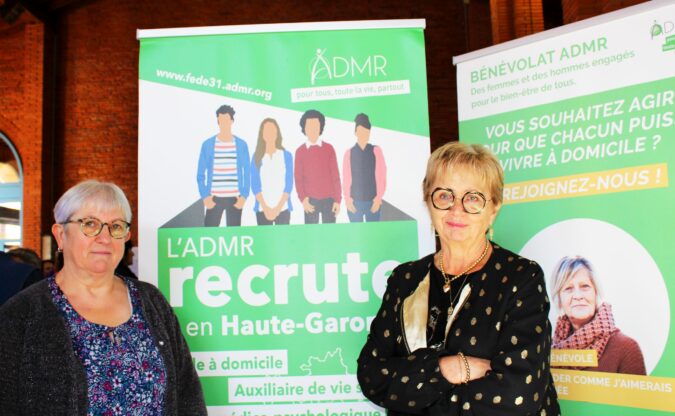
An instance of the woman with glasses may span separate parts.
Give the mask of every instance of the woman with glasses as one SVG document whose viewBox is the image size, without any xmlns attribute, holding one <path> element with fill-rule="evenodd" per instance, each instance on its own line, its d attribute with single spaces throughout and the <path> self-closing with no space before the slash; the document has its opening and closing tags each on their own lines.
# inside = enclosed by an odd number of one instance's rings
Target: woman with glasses
<svg viewBox="0 0 675 416">
<path fill-rule="evenodd" d="M 0 309 L 0 414 L 25 415 L 49 414 L 63 415 L 206 415 L 206 410 L 199 380 L 175 315 L 164 297 L 153 285 L 114 275 L 114 271 L 124 252 L 124 245 L 130 236 L 131 208 L 122 190 L 115 185 L 91 180 L 80 183 L 67 191 L 59 200 L 54 209 L 55 222 L 52 231 L 63 257 L 63 267 L 54 275 L 22 292 Z"/>
<path fill-rule="evenodd" d="M 381 307 L 370 328 L 370 333 L 359 357 L 357 375 L 363 393 L 375 403 L 389 410 L 388 415 L 559 415 L 560 411 L 549 367 L 550 340 L 549 306 L 542 270 L 537 264 L 491 242 L 488 235 L 502 203 L 503 171 L 498 160 L 483 146 L 452 142 L 435 150 L 430 157 L 423 185 L 423 196 L 440 243 L 439 251 L 419 260 L 400 265 L 391 274 Z"/>
</svg>

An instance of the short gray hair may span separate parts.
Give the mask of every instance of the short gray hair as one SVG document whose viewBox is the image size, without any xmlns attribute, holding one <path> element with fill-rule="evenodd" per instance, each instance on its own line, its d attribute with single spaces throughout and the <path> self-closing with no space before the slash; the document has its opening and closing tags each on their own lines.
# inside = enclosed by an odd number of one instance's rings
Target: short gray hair
<svg viewBox="0 0 675 416">
<path fill-rule="evenodd" d="M 110 182 L 104 182 L 96 180 L 85 180 L 67 190 L 60 198 L 57 202 L 54 208 L 54 218 L 56 223 L 63 223 L 70 220 L 72 215 L 83 207 L 87 206 L 97 209 L 106 210 L 119 208 L 124 214 L 124 218 L 127 222 L 131 222 L 132 215 L 129 203 L 124 193 L 120 187 Z"/>
<path fill-rule="evenodd" d="M 561 308 L 561 303 L 560 294 L 563 288 L 567 283 L 579 270 L 584 269 L 588 271 L 590 278 L 596 292 L 596 309 L 600 306 L 602 298 L 601 288 L 596 279 L 594 270 L 589 260 L 581 256 L 564 256 L 557 264 L 551 277 L 551 284 L 553 299 L 558 307 Z"/>
</svg>

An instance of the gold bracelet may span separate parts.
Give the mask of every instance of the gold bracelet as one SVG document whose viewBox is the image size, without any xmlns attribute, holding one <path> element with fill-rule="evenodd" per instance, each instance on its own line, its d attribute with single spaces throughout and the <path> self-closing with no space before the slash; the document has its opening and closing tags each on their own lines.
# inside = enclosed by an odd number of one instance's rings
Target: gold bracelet
<svg viewBox="0 0 675 416">
<path fill-rule="evenodd" d="M 468 361 L 466 357 L 462 352 L 458 352 L 457 355 L 461 360 L 462 361 L 465 368 L 466 376 L 466 377 L 462 382 L 462 384 L 465 384 L 469 382 L 471 377 L 470 369 Z"/>
</svg>

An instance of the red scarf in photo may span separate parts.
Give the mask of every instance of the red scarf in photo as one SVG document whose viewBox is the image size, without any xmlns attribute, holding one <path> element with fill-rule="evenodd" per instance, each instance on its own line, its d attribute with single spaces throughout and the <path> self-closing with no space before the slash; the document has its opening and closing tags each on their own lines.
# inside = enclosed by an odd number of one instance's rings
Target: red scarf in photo
<svg viewBox="0 0 675 416">
<path fill-rule="evenodd" d="M 603 303 L 596 312 L 593 319 L 573 333 L 573 327 L 568 317 L 564 315 L 558 319 L 554 333 L 553 348 L 558 349 L 592 349 L 597 351 L 598 360 L 600 359 L 611 336 L 618 331 L 615 325 L 611 307 L 608 303 Z"/>
</svg>

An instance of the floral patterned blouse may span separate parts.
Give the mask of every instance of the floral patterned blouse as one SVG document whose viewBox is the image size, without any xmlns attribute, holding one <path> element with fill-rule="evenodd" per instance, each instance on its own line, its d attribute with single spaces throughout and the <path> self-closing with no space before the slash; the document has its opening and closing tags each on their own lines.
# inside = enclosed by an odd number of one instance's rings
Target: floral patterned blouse
<svg viewBox="0 0 675 416">
<path fill-rule="evenodd" d="M 132 308 L 132 315 L 128 321 L 116 327 L 97 324 L 88 321 L 75 310 L 57 284 L 53 275 L 48 282 L 53 301 L 67 323 L 74 350 L 85 368 L 88 385 L 88 416 L 109 415 L 161 415 L 164 407 L 164 397 L 167 383 L 164 363 L 142 313 L 140 297 L 136 288 L 130 279 L 125 279 Z"/>
</svg>

